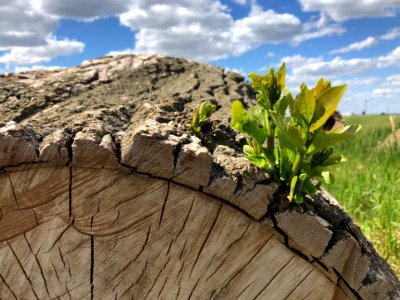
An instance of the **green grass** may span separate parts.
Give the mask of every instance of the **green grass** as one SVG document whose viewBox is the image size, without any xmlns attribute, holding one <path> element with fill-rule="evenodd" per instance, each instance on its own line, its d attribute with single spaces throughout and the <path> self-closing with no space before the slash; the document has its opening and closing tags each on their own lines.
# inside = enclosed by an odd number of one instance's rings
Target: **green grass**
<svg viewBox="0 0 400 300">
<path fill-rule="evenodd" d="M 331 168 L 336 178 L 336 184 L 324 187 L 333 194 L 345 209 L 359 225 L 364 233 L 373 243 L 379 254 L 387 260 L 400 278 L 400 144 L 393 144 L 387 148 L 378 147 L 391 133 L 390 125 L 388 116 L 352 116 L 345 118 L 346 125 L 353 124 L 361 124 L 363 127 L 354 140 L 342 143 L 336 146 L 335 151 L 345 155 L 348 161 Z M 400 116 L 396 116 L 396 129 L 400 128 Z"/>
</svg>

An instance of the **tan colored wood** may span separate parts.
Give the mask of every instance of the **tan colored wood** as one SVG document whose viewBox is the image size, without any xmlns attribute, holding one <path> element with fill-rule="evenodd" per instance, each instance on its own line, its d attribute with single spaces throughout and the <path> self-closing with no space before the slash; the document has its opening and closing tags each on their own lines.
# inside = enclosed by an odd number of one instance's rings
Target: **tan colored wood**
<svg viewBox="0 0 400 300">
<path fill-rule="evenodd" d="M 289 244 L 303 253 L 319 259 L 323 255 L 332 235 L 332 231 L 329 229 L 330 225 L 327 221 L 316 215 L 300 213 L 293 211 L 289 211 L 277 214 L 276 218 L 277 220 L 277 226 L 283 230 L 290 237 Z M 308 228 L 314 228 L 311 232 Z"/>
<path fill-rule="evenodd" d="M 30 184 L 20 184 L 16 194 L 24 210 L 28 208 L 37 211 L 39 207 L 48 206 L 47 213 L 53 209 L 54 217 L 40 218 L 44 222 L 31 228 L 22 228 L 19 236 L 1 241 L 0 260 L 2 266 L 0 288 L 2 297 L 49 299 L 68 296 L 74 299 L 124 299 L 128 298 L 141 299 L 189 299 L 246 299 L 253 298 L 266 299 L 270 296 L 292 299 L 305 296 L 311 299 L 332 299 L 336 285 L 310 263 L 291 251 L 273 234 L 272 229 L 266 224 L 253 221 L 240 212 L 205 194 L 167 181 L 147 176 L 103 169 L 72 168 L 72 224 L 66 217 L 60 218 L 57 205 L 51 206 L 48 202 L 57 202 L 60 197 L 68 204 L 68 191 L 53 186 L 53 192 L 37 193 L 40 199 L 32 199 L 35 189 L 49 185 L 48 179 L 56 175 L 68 182 L 69 168 L 37 168 L 8 174 L 13 183 L 24 178 Z M 13 206 L 11 199 L 13 195 L 9 191 L 7 199 L 2 199 L 3 207 Z M 324 291 L 311 296 L 307 295 L 311 290 Z M 3 175 L 1 179 L 6 180 L 9 176 Z M 35 174 L 42 174 L 39 179 Z"/>
<path fill-rule="evenodd" d="M 79 233 L 74 227 L 58 218 L 54 218 L 13 239 L 2 242 L 0 248 L 0 274 L 1 278 L 0 285 L 0 294 L 2 299 L 53 299 L 59 297 L 66 299 L 91 299 L 90 274 L 90 262 L 91 250 L 90 237 Z"/>
</svg>

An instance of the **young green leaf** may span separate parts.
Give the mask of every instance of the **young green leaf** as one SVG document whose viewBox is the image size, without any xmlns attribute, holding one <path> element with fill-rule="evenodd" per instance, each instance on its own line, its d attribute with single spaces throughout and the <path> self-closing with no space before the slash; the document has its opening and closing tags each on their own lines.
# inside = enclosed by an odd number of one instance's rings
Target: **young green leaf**
<svg viewBox="0 0 400 300">
<path fill-rule="evenodd" d="M 278 83 L 280 85 L 281 91 L 285 86 L 286 68 L 285 63 L 284 62 L 278 71 L 277 70 L 276 76 Z"/>
<path fill-rule="evenodd" d="M 240 131 L 242 131 L 242 124 L 249 119 L 248 113 L 247 112 L 240 101 L 237 100 L 233 102 L 231 109 L 231 126 L 236 129 Z"/>
<path fill-rule="evenodd" d="M 202 127 L 205 123 L 207 123 L 211 114 L 216 110 L 216 106 L 212 104 L 207 101 L 205 101 L 199 106 L 201 107 L 196 108 L 190 127 L 190 129 L 195 135 L 199 135 L 201 133 Z"/>
<path fill-rule="evenodd" d="M 339 142 L 351 139 L 353 138 L 355 133 L 361 128 L 359 125 L 348 125 L 348 126 L 341 128 L 334 129 L 328 132 L 323 130 L 318 131 L 313 140 L 307 151 L 308 154 L 313 154 L 318 152 L 325 148 L 327 148 Z"/>
<path fill-rule="evenodd" d="M 286 137 L 286 142 L 290 143 L 294 146 L 295 146 L 297 150 L 301 152 L 305 152 L 306 151 L 305 146 L 305 142 L 301 132 L 297 127 L 289 123 L 290 122 L 281 115 L 273 111 L 269 111 L 270 114 L 280 132 Z M 287 145 L 283 145 L 284 148 Z"/>
<path fill-rule="evenodd" d="M 339 104 L 340 100 L 346 89 L 346 85 L 340 85 L 342 86 L 331 87 L 324 90 L 316 99 L 316 103 L 318 103 L 319 107 L 323 107 L 323 112 L 318 112 L 323 115 L 315 115 L 315 121 L 310 127 L 310 132 L 313 132 L 323 126 L 331 115 L 333 114 Z"/>
<path fill-rule="evenodd" d="M 231 112 L 232 117 L 231 120 L 231 126 L 246 135 L 254 138 L 259 144 L 263 144 L 266 138 L 267 134 L 265 129 L 259 126 L 256 120 L 252 120 L 250 116 L 243 106 L 241 102 L 236 100 L 232 105 Z"/>
<path fill-rule="evenodd" d="M 303 85 L 301 90 L 300 92 L 297 96 L 293 104 L 293 111 L 291 112 L 292 116 L 293 116 L 300 121 L 301 120 L 305 120 L 308 126 L 310 124 L 313 118 L 315 107 L 316 100 L 315 99 L 314 95 L 309 90 L 306 85 Z M 298 122 L 299 125 L 302 122 Z"/>
<path fill-rule="evenodd" d="M 320 166 L 325 167 L 337 164 L 341 162 L 347 161 L 346 160 L 342 155 L 333 155 L 327 158 L 327 159 L 320 163 Z"/>
<path fill-rule="evenodd" d="M 267 162 L 265 157 L 258 155 L 254 154 L 252 155 L 248 155 L 247 158 L 248 159 L 257 166 L 263 169 L 267 166 Z"/>
<path fill-rule="evenodd" d="M 285 115 L 288 105 L 294 102 L 294 100 L 290 92 L 287 94 L 282 96 L 275 104 L 273 108 L 274 111 L 282 115 Z"/>
<path fill-rule="evenodd" d="M 290 190 L 288 198 L 290 202 L 294 199 L 295 191 L 298 178 L 298 176 L 294 176 L 291 181 L 290 184 Z"/>
<path fill-rule="evenodd" d="M 244 145 L 243 148 L 243 152 L 248 156 L 257 154 L 256 153 L 256 152 L 253 147 L 252 147 L 248 145 Z"/>
<path fill-rule="evenodd" d="M 333 184 L 334 182 L 334 178 L 333 174 L 329 171 L 323 171 L 321 174 L 321 175 L 326 183 L 329 184 Z"/>
</svg>

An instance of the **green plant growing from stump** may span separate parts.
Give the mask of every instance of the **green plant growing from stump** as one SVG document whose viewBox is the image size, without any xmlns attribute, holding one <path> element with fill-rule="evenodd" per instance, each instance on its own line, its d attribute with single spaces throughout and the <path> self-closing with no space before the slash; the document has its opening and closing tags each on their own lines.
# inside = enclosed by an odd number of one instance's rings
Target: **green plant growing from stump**
<svg viewBox="0 0 400 300">
<path fill-rule="evenodd" d="M 196 108 L 192 121 L 189 127 L 189 128 L 193 134 L 197 136 L 201 136 L 202 132 L 202 129 L 205 124 L 209 123 L 209 118 L 212 113 L 216 110 L 216 105 L 214 105 L 207 101 L 204 101 L 200 106 Z"/>
<path fill-rule="evenodd" d="M 330 82 L 320 79 L 314 88 L 309 89 L 305 83 L 301 84 L 299 94 L 294 98 L 285 85 L 285 78 L 286 74 L 285 64 L 275 73 L 273 67 L 265 76 L 249 73 L 253 89 L 257 94 L 257 104 L 247 110 L 240 101 L 234 101 L 231 110 L 231 126 L 247 137 L 247 144 L 242 148 L 247 158 L 254 164 L 270 174 L 273 180 L 289 191 L 288 200 L 301 203 L 305 195 L 314 195 L 324 179 L 327 184 L 333 183 L 334 179 L 332 173 L 325 168 L 343 161 L 345 157 L 333 153 L 333 145 L 339 142 L 353 138 L 355 133 L 360 129 L 360 125 L 352 125 L 327 131 L 323 129 L 324 124 L 336 109 L 342 96 L 346 90 L 346 85 L 332 87 Z M 285 116 L 288 108 L 290 116 Z"/>
</svg>

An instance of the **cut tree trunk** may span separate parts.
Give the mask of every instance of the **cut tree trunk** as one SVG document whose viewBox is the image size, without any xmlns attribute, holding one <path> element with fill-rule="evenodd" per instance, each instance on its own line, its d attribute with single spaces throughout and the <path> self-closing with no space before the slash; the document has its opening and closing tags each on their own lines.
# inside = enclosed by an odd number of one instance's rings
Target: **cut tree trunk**
<svg viewBox="0 0 400 300">
<path fill-rule="evenodd" d="M 331 196 L 322 191 L 302 205 L 289 205 L 269 176 L 250 164 L 241 153 L 242 138 L 228 127 L 228 113 L 233 100 L 238 99 L 246 103 L 254 102 L 254 94 L 241 76 L 218 68 L 174 58 L 151 56 L 121 56 L 98 59 L 69 70 L 27 72 L 3 76 L 0 81 L 0 162 L 0 299 L 396 299 L 400 297 L 398 280 L 390 268 L 378 255 L 359 229 Z M 187 126 L 194 109 L 205 99 L 220 104 L 212 119 L 212 129 L 200 140 L 189 135 Z"/>
</svg>

